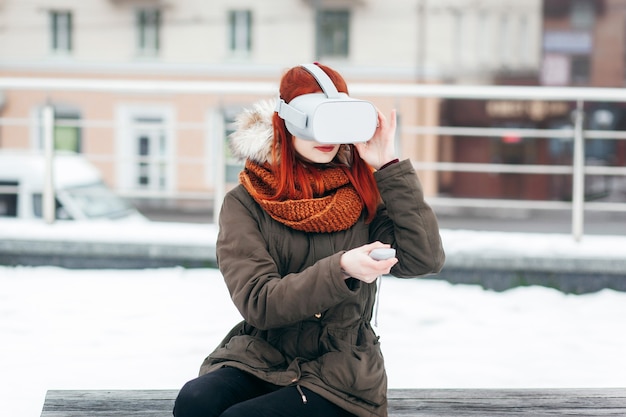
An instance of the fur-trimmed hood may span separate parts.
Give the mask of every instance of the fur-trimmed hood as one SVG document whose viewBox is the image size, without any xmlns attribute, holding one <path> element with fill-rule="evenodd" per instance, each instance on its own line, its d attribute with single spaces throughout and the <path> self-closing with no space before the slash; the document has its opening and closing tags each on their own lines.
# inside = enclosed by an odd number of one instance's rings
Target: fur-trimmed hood
<svg viewBox="0 0 626 417">
<path fill-rule="evenodd" d="M 231 150 L 234 156 L 243 160 L 249 159 L 261 164 L 271 161 L 273 134 L 272 118 L 276 105 L 276 99 L 260 101 L 254 104 L 251 108 L 245 109 L 236 117 L 234 124 L 235 130 L 229 137 L 229 142 Z"/>
<path fill-rule="evenodd" d="M 260 164 L 264 164 L 272 161 L 273 127 L 272 120 L 276 105 L 276 99 L 270 99 L 257 102 L 250 107 L 245 109 L 235 118 L 234 125 L 235 131 L 229 135 L 229 145 L 233 156 L 242 160 L 249 159 Z M 341 146 L 336 160 L 340 163 L 347 165 L 351 165 L 351 154 L 350 145 L 344 145 Z"/>
</svg>

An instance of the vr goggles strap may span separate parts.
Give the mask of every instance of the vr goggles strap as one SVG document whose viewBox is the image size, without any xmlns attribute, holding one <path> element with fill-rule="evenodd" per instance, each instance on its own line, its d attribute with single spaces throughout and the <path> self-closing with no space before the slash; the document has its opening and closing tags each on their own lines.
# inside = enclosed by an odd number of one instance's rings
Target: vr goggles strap
<svg viewBox="0 0 626 417">
<path fill-rule="evenodd" d="M 289 122 L 295 126 L 302 129 L 306 127 L 308 118 L 307 114 L 286 103 L 283 99 L 279 97 L 275 110 L 282 119 Z M 303 64 L 302 67 L 315 77 L 315 79 L 322 89 L 326 97 L 335 99 L 341 97 L 338 91 L 330 78 L 320 67 L 314 64 Z"/>
<path fill-rule="evenodd" d="M 337 89 L 332 81 L 324 71 L 318 66 L 314 64 L 302 64 L 303 68 L 313 75 L 325 94 L 327 98 L 339 98 L 340 96 Z"/>
<path fill-rule="evenodd" d="M 282 119 L 288 121 L 299 128 L 305 128 L 307 121 L 307 114 L 286 103 L 282 98 L 279 98 L 277 102 L 275 110 Z"/>
</svg>

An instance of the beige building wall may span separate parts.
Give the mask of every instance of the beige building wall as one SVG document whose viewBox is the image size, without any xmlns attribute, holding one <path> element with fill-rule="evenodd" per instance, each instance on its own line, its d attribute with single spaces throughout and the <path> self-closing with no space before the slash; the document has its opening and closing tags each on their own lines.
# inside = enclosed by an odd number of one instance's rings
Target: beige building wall
<svg viewBox="0 0 626 417">
<path fill-rule="evenodd" d="M 171 1 L 149 0 L 39 0 L 35 1 L 3 0 L 0 13 L 0 77 L 70 77 L 93 79 L 229 80 L 277 82 L 285 68 L 315 59 L 315 2 L 310 0 L 183 0 Z M 541 0 L 385 0 L 323 0 L 324 7 L 351 9 L 350 53 L 347 58 L 321 60 L 341 71 L 349 83 L 434 83 L 489 82 L 493 74 L 504 69 L 508 71 L 536 70 L 539 64 Z M 121 191 L 126 190 L 131 171 L 121 168 L 119 160 L 128 153 L 128 138 L 120 121 L 138 108 L 157 109 L 176 127 L 171 134 L 166 160 L 172 167 L 167 192 L 211 193 L 222 174 L 215 173 L 225 126 L 218 119 L 225 113 L 249 105 L 261 97 L 234 95 L 87 93 L 17 91 L 10 89 L 4 92 L 5 102 L 0 111 L 1 118 L 28 120 L 26 125 L 0 125 L 0 147 L 37 148 L 37 110 L 47 101 L 77 108 L 86 124 L 82 131 L 83 152 L 99 166 L 109 184 Z M 401 127 L 439 124 L 439 99 L 371 97 L 386 115 L 395 107 L 401 118 L 398 147 L 402 157 L 420 161 L 439 161 L 440 137 L 408 135 Z M 145 5 L 162 7 L 161 47 L 157 56 L 138 54 L 135 10 Z M 227 44 L 228 10 L 251 9 L 253 18 L 253 44 L 249 55 L 232 55 Z M 73 12 L 73 51 L 69 54 L 51 53 L 48 10 L 65 10 Z M 432 172 L 420 172 L 427 195 L 437 194 L 438 176 Z M 109 127 L 88 125 L 94 121 L 111 123 Z"/>
<path fill-rule="evenodd" d="M 229 63 L 242 63 L 249 65 L 289 66 L 314 59 L 315 33 L 314 0 L 181 0 L 177 1 L 141 0 L 85 0 L 78 2 L 70 0 L 38 0 L 34 1 L 4 0 L 0 13 L 2 28 L 0 52 L 2 66 L 12 61 L 16 64 L 62 64 L 68 66 L 95 64 L 107 65 L 137 63 L 152 63 L 160 65 L 221 65 Z M 414 75 L 422 66 L 434 79 L 444 79 L 478 69 L 489 75 L 488 71 L 506 67 L 512 70 L 523 68 L 537 69 L 540 56 L 541 0 L 387 0 L 383 2 L 372 0 L 335 0 L 321 2 L 328 7 L 351 10 L 350 57 L 335 61 L 335 65 L 374 69 L 382 76 Z M 157 57 L 143 56 L 136 52 L 135 10 L 146 6 L 160 7 L 162 12 L 161 50 Z M 74 49 L 65 62 L 50 52 L 48 10 L 71 10 L 74 15 Z M 253 17 L 253 48 L 249 56 L 234 56 L 227 50 L 228 10 L 251 9 Z"/>
</svg>

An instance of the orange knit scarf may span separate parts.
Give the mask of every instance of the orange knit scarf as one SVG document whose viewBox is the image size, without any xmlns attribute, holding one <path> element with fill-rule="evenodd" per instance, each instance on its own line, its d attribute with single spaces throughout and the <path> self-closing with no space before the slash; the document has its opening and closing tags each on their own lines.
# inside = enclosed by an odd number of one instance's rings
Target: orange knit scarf
<svg viewBox="0 0 626 417">
<path fill-rule="evenodd" d="M 344 171 L 338 167 L 329 167 L 322 172 L 324 185 L 321 195 L 308 199 L 296 197 L 296 198 L 280 201 L 272 201 L 256 196 L 260 195 L 272 195 L 276 189 L 277 183 L 275 176 L 267 167 L 248 160 L 244 169 L 240 174 L 240 181 L 258 203 L 272 218 L 289 227 L 301 231 L 323 233 L 334 232 L 348 229 L 356 223 L 360 216 L 364 205 L 361 199 Z"/>
</svg>

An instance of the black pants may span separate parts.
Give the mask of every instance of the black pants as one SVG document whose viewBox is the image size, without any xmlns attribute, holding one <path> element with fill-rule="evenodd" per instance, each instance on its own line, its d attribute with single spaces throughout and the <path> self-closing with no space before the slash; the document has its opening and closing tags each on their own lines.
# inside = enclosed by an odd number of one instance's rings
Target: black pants
<svg viewBox="0 0 626 417">
<path fill-rule="evenodd" d="M 307 417 L 311 416 L 338 417 L 353 417 L 353 415 L 307 389 L 295 386 L 281 387 L 262 381 L 251 375 L 234 368 L 225 367 L 187 382 L 180 391 L 176 399 L 173 413 L 175 417 Z M 306 404 L 302 397 L 306 397 Z"/>
</svg>

